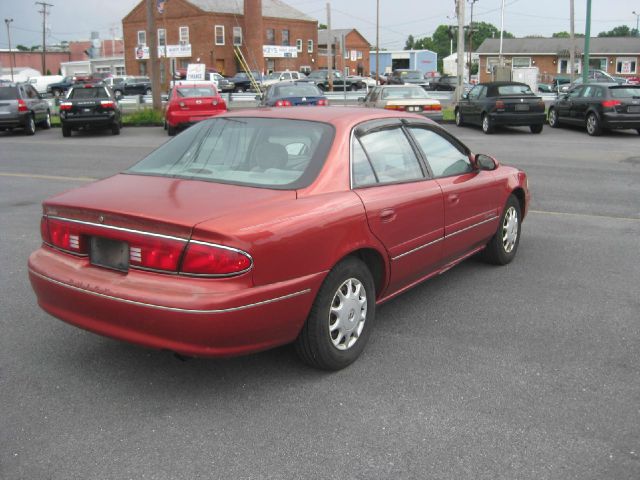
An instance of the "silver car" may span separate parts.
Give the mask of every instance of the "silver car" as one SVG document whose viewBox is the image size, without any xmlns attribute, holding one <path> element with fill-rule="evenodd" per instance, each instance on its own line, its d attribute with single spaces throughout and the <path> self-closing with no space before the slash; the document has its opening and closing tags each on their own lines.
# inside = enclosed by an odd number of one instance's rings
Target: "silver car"
<svg viewBox="0 0 640 480">
<path fill-rule="evenodd" d="M 11 130 L 15 128 L 23 128 L 26 135 L 34 135 L 36 128 L 36 124 L 46 129 L 50 128 L 51 124 L 51 117 L 49 103 L 41 97 L 32 85 L 25 83 L 4 83 L 0 85 L 0 130 Z"/>
</svg>

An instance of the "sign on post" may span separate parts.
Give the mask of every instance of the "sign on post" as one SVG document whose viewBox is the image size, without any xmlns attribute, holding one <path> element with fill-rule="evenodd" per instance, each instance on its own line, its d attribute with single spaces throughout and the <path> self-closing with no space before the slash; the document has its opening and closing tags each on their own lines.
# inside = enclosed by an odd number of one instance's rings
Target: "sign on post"
<svg viewBox="0 0 640 480">
<path fill-rule="evenodd" d="M 205 76 L 206 66 L 205 64 L 188 64 L 186 80 L 205 80 Z"/>
</svg>

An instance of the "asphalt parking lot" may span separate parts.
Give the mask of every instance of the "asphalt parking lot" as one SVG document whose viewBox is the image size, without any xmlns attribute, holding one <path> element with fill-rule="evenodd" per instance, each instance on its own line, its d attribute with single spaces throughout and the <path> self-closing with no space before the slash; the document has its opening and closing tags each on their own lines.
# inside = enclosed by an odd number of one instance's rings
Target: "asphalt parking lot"
<svg viewBox="0 0 640 480">
<path fill-rule="evenodd" d="M 85 332 L 52 318 L 38 308 L 27 277 L 26 258 L 39 244 L 40 202 L 48 196 L 119 172 L 168 139 L 162 128 L 125 128 L 118 137 L 105 133 L 79 134 L 64 140 L 59 129 L 37 132 L 34 138 L 0 132 L 0 220 L 2 301 L 0 305 L 0 479 L 73 479 L 522 479 L 637 480 L 640 476 L 640 271 L 640 136 L 630 130 L 594 138 L 579 130 L 546 128 L 539 136 L 524 128 L 505 129 L 487 137 L 478 129 L 445 125 L 475 152 L 487 153 L 528 171 L 533 197 L 516 260 L 506 267 L 493 267 L 471 259 L 379 308 L 375 329 L 363 356 L 349 368 L 335 373 L 318 372 L 301 365 L 290 346 L 237 359 L 180 361 L 167 352 L 146 350 Z"/>
</svg>

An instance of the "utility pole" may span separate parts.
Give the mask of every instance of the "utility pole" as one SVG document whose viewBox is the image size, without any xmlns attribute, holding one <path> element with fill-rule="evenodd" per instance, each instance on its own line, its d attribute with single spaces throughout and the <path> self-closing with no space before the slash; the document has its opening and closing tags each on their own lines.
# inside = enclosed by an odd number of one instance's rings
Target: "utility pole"
<svg viewBox="0 0 640 480">
<path fill-rule="evenodd" d="M 458 35 L 457 48 L 457 82 L 458 84 L 456 88 L 456 101 L 460 102 L 464 89 L 464 47 L 465 43 L 464 38 L 465 8 L 465 4 L 466 0 L 457 0 Z"/>
<path fill-rule="evenodd" d="M 158 62 L 157 32 L 155 26 L 155 11 L 154 13 L 155 0 L 146 0 L 147 14 L 147 26 L 149 45 L 149 58 L 150 66 L 149 71 L 152 84 L 152 105 L 154 110 L 161 110 L 160 84 Z"/>
<path fill-rule="evenodd" d="M 469 83 L 471 83 L 472 56 L 473 48 L 473 41 L 472 37 L 473 33 L 473 10 L 474 4 L 479 0 L 471 0 L 470 21 L 469 30 L 468 63 L 469 72 L 468 77 Z"/>
<path fill-rule="evenodd" d="M 640 23 L 640 14 L 638 13 L 635 10 L 631 13 L 636 16 L 636 36 L 639 36 L 640 38 L 640 29 L 639 31 Z"/>
<path fill-rule="evenodd" d="M 10 25 L 13 21 L 13 19 L 11 18 L 6 18 L 4 19 L 7 29 L 8 40 L 9 48 L 9 53 L 10 67 L 11 79 L 12 83 L 14 81 L 13 70 L 14 60 L 11 47 Z"/>
<path fill-rule="evenodd" d="M 42 75 L 46 75 L 46 18 L 49 12 L 47 12 L 47 7 L 51 7 L 55 5 L 43 2 L 35 2 L 36 5 L 41 5 L 43 9 L 38 12 L 43 15 L 42 30 Z"/>
<path fill-rule="evenodd" d="M 586 84 L 588 81 L 589 72 L 590 54 L 590 41 L 591 19 L 591 0 L 587 0 L 586 22 L 585 27 L 585 36 L 584 57 L 584 61 L 582 70 L 582 74 L 583 84 Z"/>
<path fill-rule="evenodd" d="M 327 59 L 328 61 L 328 91 L 333 91 L 333 36 L 331 26 L 331 11 L 330 2 L 327 2 L 326 6 L 327 8 L 327 23 L 328 45 Z"/>
<path fill-rule="evenodd" d="M 570 81 L 573 82 L 575 78 L 575 50 L 576 52 L 575 43 L 575 28 L 574 24 L 575 20 L 574 7 L 574 0 L 570 0 L 570 61 L 569 59 L 570 67 L 569 65 L 570 73 Z"/>
<path fill-rule="evenodd" d="M 501 67 L 504 66 L 503 53 L 503 43 L 504 21 L 504 7 L 505 1 L 503 0 L 501 2 L 501 25 L 500 34 L 499 55 L 499 64 Z"/>
<path fill-rule="evenodd" d="M 379 0 L 376 0 L 376 85 L 380 85 L 379 59 Z"/>
</svg>

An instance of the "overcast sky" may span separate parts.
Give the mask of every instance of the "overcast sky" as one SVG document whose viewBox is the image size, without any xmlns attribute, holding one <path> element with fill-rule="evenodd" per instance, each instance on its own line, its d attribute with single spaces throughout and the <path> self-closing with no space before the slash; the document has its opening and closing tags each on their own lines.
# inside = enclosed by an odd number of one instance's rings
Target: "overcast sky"
<svg viewBox="0 0 640 480">
<path fill-rule="evenodd" d="M 122 35 L 121 20 L 140 0 L 45 0 L 53 5 L 47 24 L 48 28 L 47 43 L 52 44 L 64 40 L 89 39 L 91 31 L 99 31 L 101 38 L 111 38 L 113 28 L 117 37 Z M 380 0 L 380 48 L 402 49 L 407 36 L 411 34 L 418 38 L 431 35 L 439 24 L 455 23 L 454 12 L 454 0 Z M 549 36 L 556 31 L 569 30 L 569 0 L 505 0 L 505 29 L 519 37 L 532 34 Z M 41 44 L 42 16 L 37 12 L 42 8 L 30 0 L 0 0 L 0 19 L 13 18 L 11 25 L 12 44 L 37 45 Z M 375 45 L 376 0 L 331 0 L 333 28 L 357 28 L 371 44 Z M 640 12 L 640 0 L 593 0 L 592 15 L 592 36 L 622 24 L 635 28 L 636 18 L 632 11 Z M 501 0 L 477 0 L 474 7 L 474 20 L 489 22 L 500 28 L 500 12 Z M 326 0 L 288 0 L 289 4 L 321 22 L 326 24 Z M 585 32 L 586 0 L 575 0 L 576 18 L 576 32 Z M 8 48 L 6 28 L 0 24 L 0 48 Z M 470 14 L 467 2 L 467 16 Z"/>
</svg>

